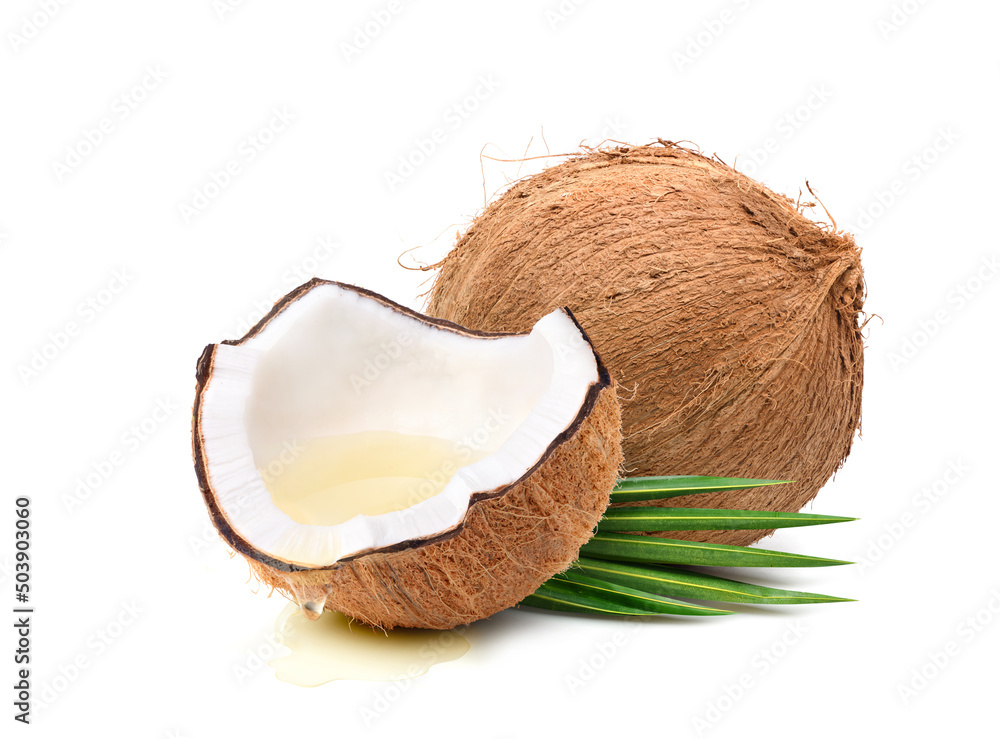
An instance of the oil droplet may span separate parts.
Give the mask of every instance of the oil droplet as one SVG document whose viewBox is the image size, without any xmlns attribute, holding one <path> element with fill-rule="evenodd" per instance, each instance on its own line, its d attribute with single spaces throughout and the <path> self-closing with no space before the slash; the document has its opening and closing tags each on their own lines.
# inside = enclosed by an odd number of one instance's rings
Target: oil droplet
<svg viewBox="0 0 1000 739">
<path fill-rule="evenodd" d="M 291 577 L 283 576 L 296 604 L 300 607 L 301 614 L 308 620 L 313 621 L 319 619 L 324 609 L 327 596 L 332 592 L 332 586 L 326 585 L 320 588 L 315 586 L 310 587 Z"/>
<path fill-rule="evenodd" d="M 306 601 L 301 607 L 301 613 L 308 621 L 314 621 L 320 618 L 324 609 L 323 604 L 312 601 Z"/>
<path fill-rule="evenodd" d="M 458 659 L 468 651 L 470 643 L 456 630 L 446 631 L 415 629 L 396 629 L 386 632 L 355 622 L 339 612 L 325 610 L 314 620 L 307 620 L 302 609 L 290 603 L 279 615 L 276 625 L 277 640 L 291 650 L 291 654 L 269 661 L 280 680 L 304 687 L 315 687 L 331 681 L 347 679 L 359 680 L 390 681 L 413 678 L 426 673 L 433 665 Z"/>
</svg>

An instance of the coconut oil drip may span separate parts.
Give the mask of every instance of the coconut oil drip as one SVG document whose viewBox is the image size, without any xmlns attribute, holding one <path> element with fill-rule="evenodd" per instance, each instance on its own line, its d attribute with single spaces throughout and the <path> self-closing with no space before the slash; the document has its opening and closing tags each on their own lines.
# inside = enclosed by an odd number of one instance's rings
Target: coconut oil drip
<svg viewBox="0 0 1000 739">
<path fill-rule="evenodd" d="M 319 619 L 324 609 L 326 600 L 332 589 L 332 585 L 326 585 L 321 588 L 308 588 L 297 583 L 294 578 L 283 577 L 293 597 L 295 603 L 299 608 L 303 617 L 308 620 L 313 621 Z"/>
<path fill-rule="evenodd" d="M 402 510 L 440 493 L 458 468 L 485 456 L 486 450 L 477 451 L 446 439 L 384 431 L 369 431 L 358 433 L 316 438 L 288 444 L 280 457 L 258 467 L 276 506 L 300 524 L 327 526 L 339 524 L 359 514 L 376 515 Z"/>
<path fill-rule="evenodd" d="M 458 659 L 468 651 L 469 643 L 457 630 L 443 631 L 412 629 L 396 629 L 386 632 L 350 620 L 342 613 L 326 610 L 314 620 L 308 620 L 301 609 L 290 603 L 279 616 L 276 627 L 279 642 L 291 650 L 291 654 L 273 659 L 270 663 L 279 679 L 304 687 L 314 687 L 331 681 L 345 679 L 391 681 L 413 678 L 426 673 L 433 665 Z"/>
</svg>

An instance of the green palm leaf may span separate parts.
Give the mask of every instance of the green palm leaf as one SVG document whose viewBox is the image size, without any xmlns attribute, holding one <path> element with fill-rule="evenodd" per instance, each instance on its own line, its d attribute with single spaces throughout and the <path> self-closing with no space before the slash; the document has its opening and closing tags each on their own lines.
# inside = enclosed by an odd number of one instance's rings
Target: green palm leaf
<svg viewBox="0 0 1000 739">
<path fill-rule="evenodd" d="M 546 583 L 541 586 L 532 594 L 521 600 L 519 605 L 523 605 L 546 610 L 597 615 L 642 616 L 649 616 L 658 615 L 645 610 L 625 607 L 619 604 L 597 598 L 590 597 L 574 592 L 565 592 Z"/>
<path fill-rule="evenodd" d="M 521 603 L 543 609 L 581 613 L 636 616 L 689 615 L 723 615 L 731 612 L 689 603 L 678 598 L 724 602 L 773 605 L 840 602 L 851 600 L 820 594 L 755 585 L 667 565 L 692 565 L 726 567 L 811 567 L 850 564 L 843 561 L 754 548 L 635 535 L 621 532 L 658 532 L 680 530 L 757 530 L 836 523 L 857 520 L 852 518 L 802 513 L 668 507 L 609 507 L 601 521 L 593 538 L 580 549 L 580 559 L 567 571 L 552 577 Z M 620 479 L 611 496 L 611 504 L 658 500 L 685 495 L 777 485 L 788 481 L 700 476 L 669 476 Z"/>
<path fill-rule="evenodd" d="M 578 572 L 569 571 L 552 577 L 530 596 L 523 600 L 522 604 L 541 608 L 574 612 L 619 615 L 691 615 L 695 616 L 726 615 L 732 612 L 674 600 L 619 584 L 590 577 Z"/>
<path fill-rule="evenodd" d="M 665 507 L 608 508 L 598 527 L 598 532 L 702 530 L 737 530 L 785 528 L 843 522 L 857 519 L 815 514 L 781 512 Z"/>
<path fill-rule="evenodd" d="M 659 477 L 637 477 L 620 479 L 611 495 L 611 504 L 653 500 L 685 495 L 743 489 L 783 484 L 789 481 L 739 478 L 730 478 L 707 476 L 661 476 Z"/>
<path fill-rule="evenodd" d="M 850 599 L 748 584 L 721 577 L 663 566 L 626 564 L 612 561 L 582 558 L 573 566 L 584 573 L 595 578 L 616 583 L 647 592 L 674 598 L 690 598 L 701 600 L 755 604 L 783 605 L 850 601 Z"/>
<path fill-rule="evenodd" d="M 622 561 L 732 567 L 812 567 L 851 564 L 845 561 L 745 547 L 617 533 L 598 533 L 579 550 L 581 556 Z"/>
</svg>

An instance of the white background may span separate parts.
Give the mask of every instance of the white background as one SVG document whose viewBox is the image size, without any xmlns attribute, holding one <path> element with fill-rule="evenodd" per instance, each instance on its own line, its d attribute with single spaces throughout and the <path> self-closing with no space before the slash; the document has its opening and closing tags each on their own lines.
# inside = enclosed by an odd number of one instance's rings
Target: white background
<svg viewBox="0 0 1000 739">
<path fill-rule="evenodd" d="M 0 12 L 0 305 L 2 309 L 4 501 L 0 518 L 0 591 L 5 609 L 13 606 L 13 500 L 32 498 L 35 694 L 56 695 L 27 728 L 14 724 L 11 692 L 3 695 L 5 735 L 144 737 L 425 735 L 505 737 L 548 734 L 681 736 L 937 734 L 992 731 L 1000 609 L 995 549 L 997 417 L 996 136 L 999 8 L 988 2 L 580 2 L 242 2 L 229 10 L 209 0 L 164 3 L 7 1 Z M 808 179 L 840 225 L 858 235 L 869 291 L 864 426 L 851 457 L 810 510 L 862 517 L 860 522 L 776 535 L 768 546 L 862 562 L 854 567 L 753 574 L 757 581 L 858 598 L 858 603 L 762 609 L 723 619 L 662 622 L 637 628 L 614 621 L 510 610 L 469 630 L 470 654 L 398 689 L 378 683 L 337 683 L 306 690 L 279 682 L 267 666 L 240 682 L 234 671 L 264 649 L 283 600 L 257 591 L 241 558 L 230 559 L 208 525 L 190 460 L 189 429 L 195 360 L 205 344 L 237 336 L 278 296 L 314 274 L 363 285 L 419 309 L 429 273 L 403 270 L 396 261 L 433 263 L 505 179 L 539 170 L 547 160 L 503 164 L 492 159 L 562 153 L 609 138 L 642 144 L 658 137 L 690 141 L 794 197 Z M 181 209 L 233 158 L 241 172 L 194 218 Z M 575 693 L 567 682 L 621 631 L 626 643 Z M 272 121 L 274 108 L 295 117 L 251 162 L 245 145 Z M 80 495 L 78 485 L 115 455 L 112 474 Z M 4 635 L 3 686 L 14 680 L 12 629 Z M 88 151 L 86 134 L 107 118 L 111 129 Z M 142 612 L 122 629 L 112 625 L 132 602 Z M 937 669 L 930 657 L 950 642 L 954 656 Z M 904 700 L 917 669 L 933 676 Z M 129 429 L 145 421 L 148 434 L 137 442 Z M 314 258 L 320 238 L 339 246 Z"/>
</svg>

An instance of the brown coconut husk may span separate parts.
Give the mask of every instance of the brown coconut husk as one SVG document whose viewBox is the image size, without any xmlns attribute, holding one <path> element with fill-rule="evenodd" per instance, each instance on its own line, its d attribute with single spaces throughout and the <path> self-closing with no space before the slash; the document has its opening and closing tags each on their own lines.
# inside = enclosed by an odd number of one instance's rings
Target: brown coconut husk
<svg viewBox="0 0 1000 739">
<path fill-rule="evenodd" d="M 807 504 L 847 457 L 860 422 L 863 361 L 860 314 L 865 297 L 860 252 L 851 236 L 806 218 L 794 202 L 724 164 L 667 141 L 657 145 L 588 151 L 516 183 L 477 218 L 441 264 L 429 298 L 428 313 L 477 329 L 521 331 L 556 306 L 570 306 L 623 390 L 623 422 L 626 471 L 633 476 L 695 474 L 793 480 L 795 484 L 669 499 L 665 505 L 793 511 Z M 746 545 L 773 531 L 665 532 L 664 536 Z"/>
<path fill-rule="evenodd" d="M 248 562 L 261 581 L 302 605 L 312 601 L 379 628 L 409 627 L 446 629 L 475 621 L 517 604 L 552 576 L 568 568 L 592 534 L 605 509 L 622 464 L 620 408 L 611 374 L 597 356 L 598 380 L 592 384 L 574 421 L 552 442 L 537 463 L 512 485 L 475 495 L 460 526 L 423 540 L 413 540 L 349 557 L 327 567 L 310 567 L 277 559 L 261 551 L 234 530 L 215 498 L 201 426 L 201 401 L 211 379 L 215 345 L 209 345 L 199 359 L 193 421 L 193 447 L 196 475 L 211 518 L 223 539 Z M 447 321 L 426 317 L 370 291 L 340 284 L 436 327 L 475 337 L 494 337 L 500 334 L 470 330 Z M 314 279 L 287 295 L 243 338 L 226 343 L 240 344 L 261 330 L 274 316 L 323 280 Z"/>
</svg>

